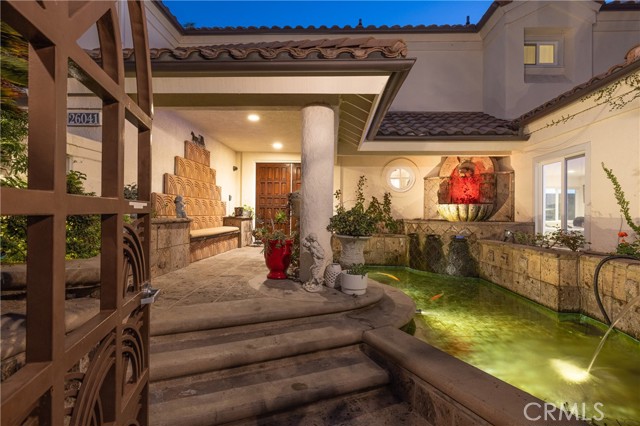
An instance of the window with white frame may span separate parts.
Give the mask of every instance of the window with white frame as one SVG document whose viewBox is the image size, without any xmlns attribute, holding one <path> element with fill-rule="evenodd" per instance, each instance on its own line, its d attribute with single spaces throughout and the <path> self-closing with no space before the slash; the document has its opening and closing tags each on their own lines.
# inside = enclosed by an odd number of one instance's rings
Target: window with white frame
<svg viewBox="0 0 640 426">
<path fill-rule="evenodd" d="M 539 205 L 541 209 L 538 214 L 539 219 L 537 225 L 539 231 L 544 233 L 551 232 L 558 228 L 584 233 L 586 180 L 586 159 L 585 154 L 577 154 L 539 163 L 541 178 L 541 189 Z"/>
<path fill-rule="evenodd" d="M 388 189 L 394 192 L 401 193 L 409 191 L 414 185 L 418 171 L 417 166 L 411 161 L 405 158 L 398 158 L 391 161 L 384 166 L 382 173 L 382 177 Z"/>
<path fill-rule="evenodd" d="M 559 56 L 558 41 L 526 41 L 524 45 L 524 64 L 527 66 L 556 66 L 560 65 Z"/>
</svg>

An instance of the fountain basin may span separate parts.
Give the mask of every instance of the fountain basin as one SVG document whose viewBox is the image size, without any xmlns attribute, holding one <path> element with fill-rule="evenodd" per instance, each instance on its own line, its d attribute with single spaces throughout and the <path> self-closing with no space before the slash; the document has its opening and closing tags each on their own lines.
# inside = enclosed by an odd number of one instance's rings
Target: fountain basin
<svg viewBox="0 0 640 426">
<path fill-rule="evenodd" d="M 414 299 L 418 311 L 415 316 L 415 337 L 524 391 L 558 407 L 579 407 L 583 418 L 599 419 L 602 415 L 608 424 L 633 425 L 640 416 L 640 400 L 636 389 L 640 380 L 640 343 L 629 336 L 588 317 L 572 313 L 557 313 L 489 282 L 480 279 L 452 277 L 404 268 L 369 268 L 370 278 L 397 288 Z M 602 345 L 603 337 L 608 334 L 606 344 Z M 589 371 L 590 360 L 594 367 Z M 597 360 L 593 353 L 597 349 Z M 634 306 L 635 300 L 627 305 Z"/>
<path fill-rule="evenodd" d="M 452 222 L 463 222 L 483 221 L 489 218 L 493 210 L 493 203 L 474 203 L 470 204 L 438 204 L 438 212 L 445 220 Z"/>
</svg>

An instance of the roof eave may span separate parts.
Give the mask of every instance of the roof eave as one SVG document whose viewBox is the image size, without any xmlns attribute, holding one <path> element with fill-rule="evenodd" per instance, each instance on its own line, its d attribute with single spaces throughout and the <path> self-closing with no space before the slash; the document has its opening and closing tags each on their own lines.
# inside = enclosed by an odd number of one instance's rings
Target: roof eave
<svg viewBox="0 0 640 426">
<path fill-rule="evenodd" d="M 436 136 L 377 136 L 369 142 L 407 141 L 409 142 L 424 141 L 501 141 L 525 141 L 529 139 L 528 135 L 520 134 L 522 135 L 458 135 Z"/>
<path fill-rule="evenodd" d="M 630 64 L 612 73 L 601 79 L 594 82 L 582 90 L 579 90 L 561 99 L 559 99 L 554 103 L 543 109 L 528 116 L 526 115 L 531 113 L 526 113 L 518 119 L 514 120 L 523 126 L 560 109 L 571 103 L 575 102 L 587 94 L 606 86 L 626 75 L 632 73 L 640 68 L 640 60 L 636 60 Z M 553 103 L 553 100 L 548 101 Z"/>
<path fill-rule="evenodd" d="M 332 72 L 353 73 L 357 72 L 378 73 L 402 73 L 407 74 L 415 62 L 415 59 L 379 59 L 374 59 L 311 60 L 257 61 L 244 61 L 240 60 L 228 61 L 193 60 L 187 61 L 151 61 L 153 74 L 165 72 L 176 73 L 183 75 L 198 73 L 222 73 L 226 72 L 269 73 L 305 72 L 313 73 Z M 135 65 L 133 61 L 125 61 L 125 66 L 128 71 L 133 70 Z"/>
</svg>

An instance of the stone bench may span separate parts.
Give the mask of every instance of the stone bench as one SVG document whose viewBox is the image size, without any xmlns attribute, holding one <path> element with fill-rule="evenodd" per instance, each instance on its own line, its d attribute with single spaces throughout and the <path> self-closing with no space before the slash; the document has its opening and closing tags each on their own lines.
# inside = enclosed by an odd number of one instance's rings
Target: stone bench
<svg viewBox="0 0 640 426">
<path fill-rule="evenodd" d="M 240 229 L 236 226 L 224 226 L 224 207 L 219 201 L 194 198 L 184 196 L 183 200 L 187 216 L 190 221 L 189 232 L 189 239 L 190 263 L 240 247 L 241 241 Z M 152 193 L 152 206 L 157 218 L 176 218 L 175 199 L 176 195 Z"/>
</svg>

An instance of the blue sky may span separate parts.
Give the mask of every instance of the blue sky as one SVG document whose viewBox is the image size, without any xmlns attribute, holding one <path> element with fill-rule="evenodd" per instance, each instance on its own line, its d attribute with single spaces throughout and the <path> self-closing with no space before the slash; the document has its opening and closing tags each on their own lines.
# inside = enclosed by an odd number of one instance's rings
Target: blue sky
<svg viewBox="0 0 640 426">
<path fill-rule="evenodd" d="M 231 1 L 165 1 L 164 2 L 183 25 L 190 22 L 197 27 L 254 26 L 318 26 L 322 25 L 355 26 L 361 18 L 363 25 L 397 25 L 464 24 L 469 14 L 471 23 L 477 23 L 492 2 L 488 1 L 313 1 L 245 1 L 241 0 Z"/>
</svg>

